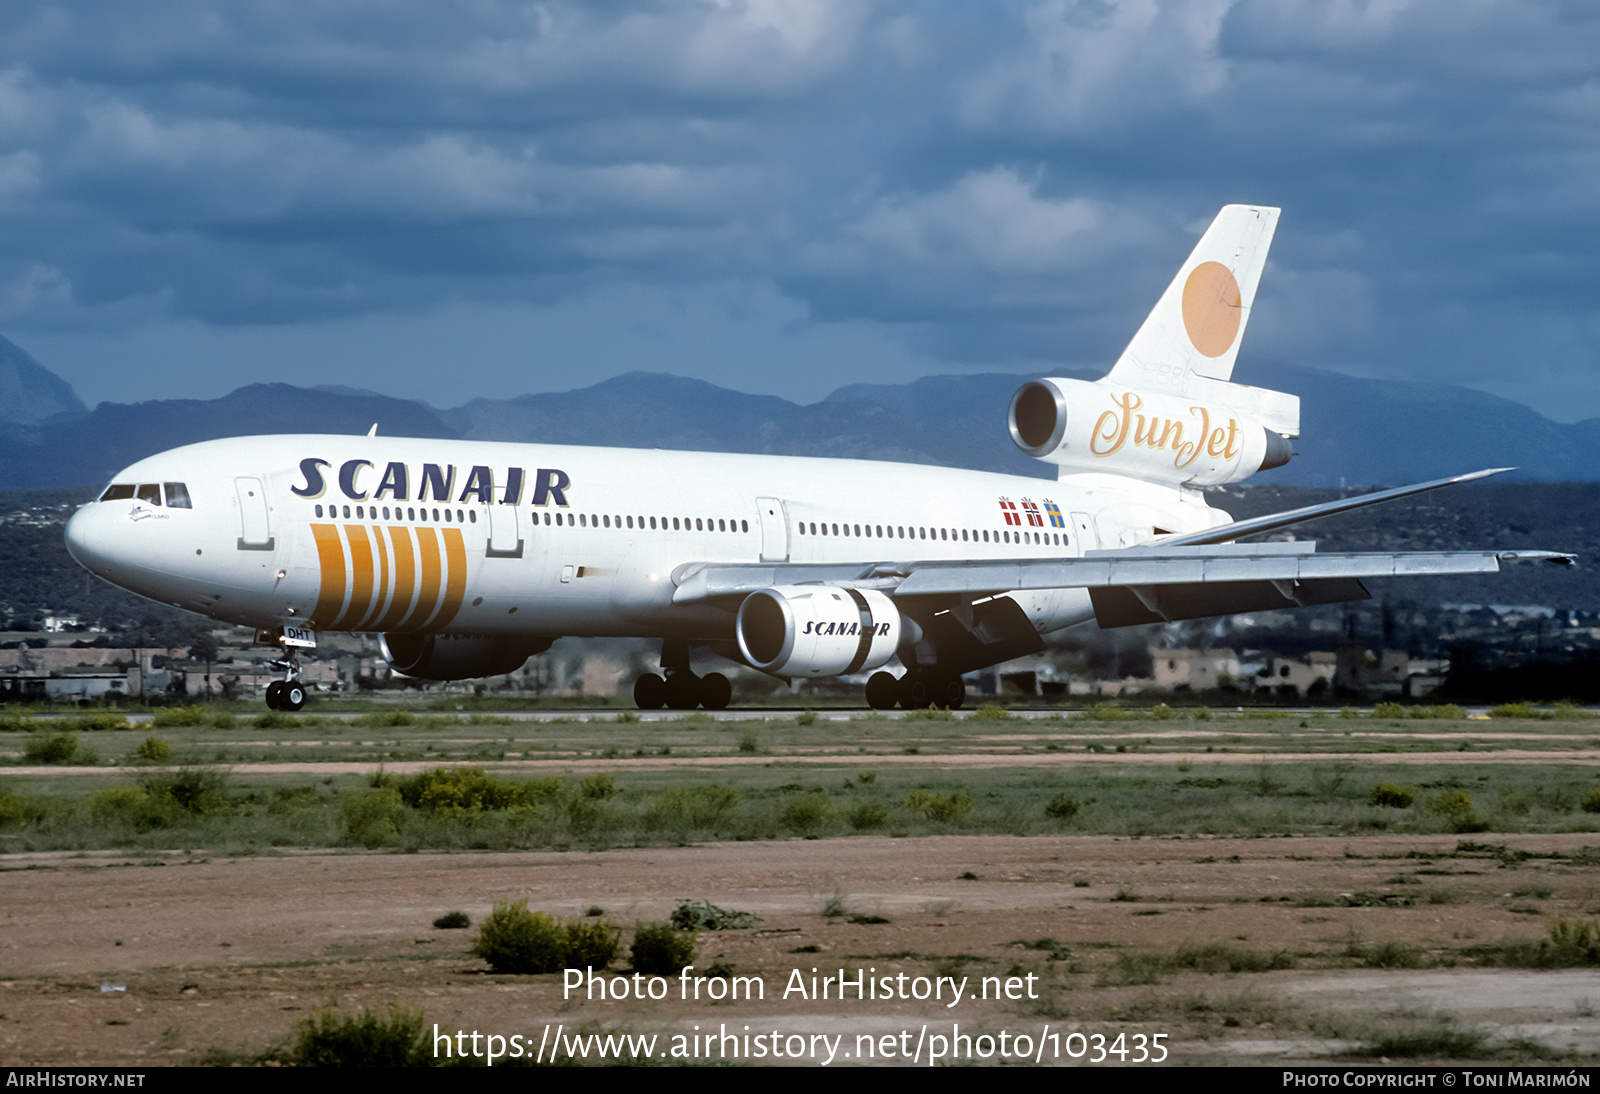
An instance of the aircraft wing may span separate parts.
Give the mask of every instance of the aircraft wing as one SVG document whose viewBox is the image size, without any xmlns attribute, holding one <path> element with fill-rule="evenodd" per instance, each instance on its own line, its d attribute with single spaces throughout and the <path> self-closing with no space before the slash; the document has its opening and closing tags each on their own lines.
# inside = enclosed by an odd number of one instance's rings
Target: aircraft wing
<svg viewBox="0 0 1600 1094">
<path fill-rule="evenodd" d="M 689 564 L 674 572 L 676 603 L 738 598 L 772 585 L 821 584 L 844 588 L 876 589 L 894 597 L 978 598 L 1029 589 L 1087 588 L 1101 626 L 1108 627 L 1367 599 L 1363 578 L 1498 572 L 1503 562 L 1532 561 L 1571 564 L 1572 555 L 1543 551 L 1372 552 L 1317 554 L 1313 542 L 1152 546 L 1086 552 L 1083 558 L 1058 559 L 892 562 L 863 565 L 764 564 L 756 565 Z"/>
</svg>

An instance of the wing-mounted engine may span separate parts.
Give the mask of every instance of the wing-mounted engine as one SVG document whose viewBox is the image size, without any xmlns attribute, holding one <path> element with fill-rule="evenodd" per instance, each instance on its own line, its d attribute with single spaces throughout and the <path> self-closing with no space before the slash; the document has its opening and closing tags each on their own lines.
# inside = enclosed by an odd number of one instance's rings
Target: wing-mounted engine
<svg viewBox="0 0 1600 1094">
<path fill-rule="evenodd" d="M 554 638 L 469 635 L 463 636 L 432 634 L 393 633 L 383 635 L 380 643 L 383 656 L 394 671 L 413 678 L 437 681 L 451 681 L 507 674 L 516 671 L 529 657 L 547 651 L 554 642 Z"/>
<path fill-rule="evenodd" d="M 735 625 L 739 650 L 753 667 L 780 677 L 820 677 L 848 675 L 881 667 L 893 657 L 902 639 L 903 621 L 898 609 L 883 592 L 819 585 L 769 587 L 750 593 L 742 602 Z"/>
<path fill-rule="evenodd" d="M 1289 437 L 1298 433 L 1298 399 L 1290 395 L 1216 381 L 1196 383 L 1207 390 L 1207 397 L 1196 398 L 1156 391 L 1143 391 L 1107 382 L 1051 378 L 1025 383 L 1013 396 L 1008 415 L 1011 437 L 1022 451 L 1071 471 L 1114 473 L 1170 485 L 1214 485 L 1240 481 L 1261 470 L 1282 466 L 1294 455 Z M 1233 396 L 1230 403 L 1209 395 Z"/>
</svg>

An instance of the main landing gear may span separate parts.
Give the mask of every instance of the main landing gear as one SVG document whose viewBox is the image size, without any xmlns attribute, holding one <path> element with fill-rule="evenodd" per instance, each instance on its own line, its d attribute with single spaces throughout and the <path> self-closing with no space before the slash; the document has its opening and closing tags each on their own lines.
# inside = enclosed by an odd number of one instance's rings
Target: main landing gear
<svg viewBox="0 0 1600 1094">
<path fill-rule="evenodd" d="M 865 691 L 868 705 L 875 710 L 889 710 L 898 705 L 907 710 L 924 709 L 933 706 L 950 709 L 959 709 L 965 700 L 965 685 L 960 676 L 945 675 L 931 670 L 913 669 L 898 679 L 888 672 L 879 671 L 869 678 Z"/>
<path fill-rule="evenodd" d="M 669 670 L 665 678 L 654 673 L 647 673 L 638 677 L 634 686 L 634 698 L 639 710 L 651 710 L 665 708 L 677 710 L 691 710 L 700 705 L 709 710 L 725 709 L 731 700 L 731 683 L 724 674 L 713 672 L 701 677 L 686 669 L 675 671 Z"/>
<path fill-rule="evenodd" d="M 292 712 L 300 710 L 305 704 L 307 697 L 306 688 L 299 678 L 298 657 L 294 648 L 290 647 L 286 652 L 285 658 L 267 662 L 270 668 L 284 672 L 285 680 L 271 682 L 266 689 L 265 700 L 270 710 Z"/>
</svg>

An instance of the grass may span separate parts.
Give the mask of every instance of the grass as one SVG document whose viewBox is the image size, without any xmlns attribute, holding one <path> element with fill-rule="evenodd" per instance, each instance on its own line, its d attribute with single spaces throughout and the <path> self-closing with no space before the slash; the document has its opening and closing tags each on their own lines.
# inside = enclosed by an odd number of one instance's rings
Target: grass
<svg viewBox="0 0 1600 1094">
<path fill-rule="evenodd" d="M 140 806 L 130 787 L 177 799 L 189 789 L 145 787 L 129 769 L 157 770 L 147 727 L 102 718 L 107 728 L 70 730 L 105 758 L 95 769 L 0 778 L 0 851 L 191 846 L 243 853 L 280 846 L 342 846 L 411 850 L 582 848 L 883 833 L 896 835 L 1071 832 L 1120 836 L 1229 835 L 1600 831 L 1600 815 L 1583 808 L 1597 788 L 1588 773 L 1564 760 L 1569 747 L 1588 747 L 1582 722 L 1540 721 L 1507 724 L 1534 735 L 1514 744 L 1549 750 L 1550 765 L 1498 766 L 1489 746 L 1474 765 L 1389 764 L 1385 750 L 1444 746 L 1407 735 L 1450 729 L 1451 721 L 1405 718 L 1398 728 L 1368 719 L 1320 722 L 1309 732 L 1290 720 L 1159 718 L 1121 709 L 1114 725 L 1101 725 L 1106 711 L 1044 719 L 1009 719 L 999 746 L 970 720 L 859 718 L 800 726 L 791 718 L 722 722 L 679 719 L 619 723 L 612 712 L 583 721 L 505 723 L 497 714 L 390 711 L 361 724 L 316 716 L 237 719 L 226 729 L 211 710 L 199 724 L 164 725 L 158 739 L 187 769 L 226 773 L 220 789 L 197 787 L 203 808 L 153 809 Z M 369 784 L 359 775 L 312 776 L 226 774 L 237 763 L 386 762 L 422 759 L 437 771 Z M 0 763 L 44 737 L 41 719 L 21 716 L 0 733 Z M 1105 762 L 1038 767 L 1023 758 L 1048 744 L 1073 752 L 1095 747 Z M 1261 756 L 1312 746 L 1351 750 L 1344 758 L 1307 766 L 1262 762 Z M 579 774 L 559 778 L 496 764 L 547 759 Z M 651 769 L 622 766 L 628 756 L 670 755 L 675 766 Z M 1373 787 L 1412 790 L 1415 804 L 1405 809 Z M 1172 762 L 1123 764 L 1123 758 L 1163 749 Z M 713 771 L 695 766 L 699 757 L 726 758 L 742 761 Z M 993 764 L 994 752 L 1014 747 L 1020 766 Z M 961 769 L 960 757 L 985 753 L 986 767 Z M 1355 738 L 1326 732 L 1335 725 L 1361 727 Z M 759 735 L 758 752 L 740 753 L 741 741 Z"/>
</svg>

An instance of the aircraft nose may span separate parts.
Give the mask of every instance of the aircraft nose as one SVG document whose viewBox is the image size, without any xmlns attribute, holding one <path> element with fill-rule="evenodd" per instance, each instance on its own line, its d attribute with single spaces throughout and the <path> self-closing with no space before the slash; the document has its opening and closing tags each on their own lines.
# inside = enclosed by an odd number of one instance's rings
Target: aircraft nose
<svg viewBox="0 0 1600 1094">
<path fill-rule="evenodd" d="M 95 570 L 100 559 L 95 550 L 94 514 L 87 507 L 78 509 L 68 521 L 65 530 L 66 547 L 75 560 L 88 569 Z"/>
</svg>

